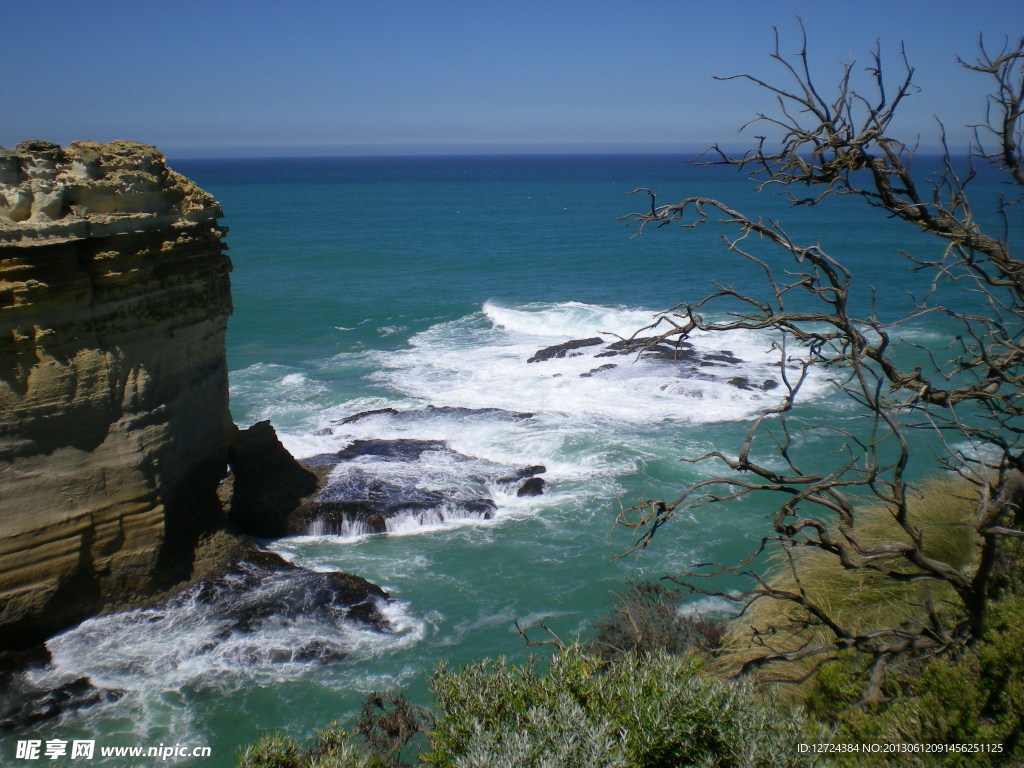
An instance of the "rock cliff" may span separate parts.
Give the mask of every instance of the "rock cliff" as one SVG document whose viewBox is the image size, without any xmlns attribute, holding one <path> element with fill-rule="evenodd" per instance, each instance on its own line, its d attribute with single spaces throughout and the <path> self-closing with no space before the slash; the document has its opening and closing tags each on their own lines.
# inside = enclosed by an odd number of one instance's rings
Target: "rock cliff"
<svg viewBox="0 0 1024 768">
<path fill-rule="evenodd" d="M 187 575 L 196 537 L 223 522 L 215 491 L 225 469 L 231 435 L 224 339 L 231 302 L 220 206 L 212 197 L 170 169 L 154 147 L 128 142 L 72 144 L 65 148 L 38 140 L 0 151 L 0 649 L 29 644 L 94 612 L 106 602 Z"/>
</svg>

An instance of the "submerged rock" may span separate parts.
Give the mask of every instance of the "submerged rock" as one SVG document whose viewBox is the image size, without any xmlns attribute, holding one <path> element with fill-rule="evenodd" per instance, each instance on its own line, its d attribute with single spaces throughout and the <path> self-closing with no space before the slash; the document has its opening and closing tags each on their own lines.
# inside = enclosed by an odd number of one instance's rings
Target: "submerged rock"
<svg viewBox="0 0 1024 768">
<path fill-rule="evenodd" d="M 529 363 L 539 362 L 555 358 L 563 358 L 567 356 L 572 356 L 570 353 L 578 349 L 586 347 L 599 345 L 605 343 L 604 339 L 600 337 L 592 337 L 587 339 L 573 340 L 555 345 L 539 350 L 531 357 L 526 361 Z"/>
<path fill-rule="evenodd" d="M 371 439 L 356 441 L 335 454 L 323 454 L 307 462 L 331 468 L 329 478 L 320 492 L 289 515 L 286 526 L 287 535 L 361 535 L 387 532 L 390 521 L 400 518 L 422 525 L 464 518 L 492 519 L 498 507 L 486 490 L 489 483 L 514 486 L 518 493 L 526 480 L 547 470 L 539 465 L 501 472 L 481 468 L 477 462 L 452 450 L 444 441 L 409 439 Z M 528 494 L 535 494 L 544 483 L 530 483 Z M 427 453 L 438 454 L 425 463 L 424 458 Z"/>
<path fill-rule="evenodd" d="M 327 624 L 337 624 L 342 621 L 355 621 L 381 632 L 391 632 L 391 626 L 379 609 L 390 596 L 378 586 L 358 576 L 339 572 L 316 572 L 292 564 L 274 553 L 247 545 L 238 557 L 157 606 L 153 610 L 181 608 L 192 602 L 207 606 L 208 619 L 224 622 L 224 631 L 256 632 L 264 621 L 293 621 L 303 617 Z"/>
<path fill-rule="evenodd" d="M 357 440 L 334 455 L 338 462 L 347 461 L 362 457 L 378 457 L 400 461 L 413 461 L 419 459 L 424 452 L 431 451 L 448 451 L 446 442 L 438 440 L 398 439 L 389 440 L 381 439 L 370 439 L 368 440 Z"/>
<path fill-rule="evenodd" d="M 515 483 L 524 479 L 532 477 L 536 475 L 545 473 L 547 468 L 543 465 L 532 465 L 515 470 L 512 474 L 502 476 L 497 478 L 496 482 L 503 484 Z"/>
<path fill-rule="evenodd" d="M 383 415 L 397 415 L 401 412 L 391 407 L 365 411 L 354 414 L 341 420 L 340 424 L 347 424 L 356 422 L 366 418 Z"/>
<path fill-rule="evenodd" d="M 421 409 L 400 410 L 393 408 L 376 409 L 357 413 L 342 419 L 338 424 L 350 424 L 374 417 L 387 416 L 413 420 L 441 416 L 452 416 L 460 418 L 473 418 L 477 417 L 496 418 L 504 420 L 522 420 L 533 418 L 534 413 L 509 411 L 498 408 L 475 408 L 429 405 Z"/>
<path fill-rule="evenodd" d="M 699 364 L 703 366 L 714 365 L 740 365 L 743 361 L 728 350 L 720 350 L 715 352 L 705 353 L 700 358 Z"/>
<path fill-rule="evenodd" d="M 700 351 L 691 342 L 684 340 L 675 341 L 649 337 L 619 340 L 608 343 L 598 337 L 574 340 L 539 350 L 526 361 L 531 363 L 569 356 L 581 356 L 588 353 L 582 352 L 572 355 L 573 351 L 583 348 L 604 345 L 600 350 L 592 353 L 593 359 L 631 356 L 635 359 L 663 361 L 677 365 L 677 375 L 709 380 L 722 380 L 706 369 L 736 367 L 743 365 L 745 361 L 728 349 Z M 760 384 L 754 384 L 745 376 L 734 376 L 724 381 L 738 389 L 768 391 L 778 386 L 778 382 L 773 379 L 766 379 Z M 617 363 L 607 363 L 580 374 L 580 378 L 589 378 L 618 367 Z"/>
<path fill-rule="evenodd" d="M 600 366 L 584 373 L 580 374 L 580 378 L 588 378 L 605 371 L 614 369 L 618 367 L 617 364 L 609 363 Z"/>
<path fill-rule="evenodd" d="M 496 482 L 502 485 L 516 487 L 516 495 L 520 497 L 541 495 L 545 486 L 545 480 L 535 476 L 546 472 L 546 467 L 542 465 L 534 465 L 518 469 L 514 473 L 497 478 Z"/>
<path fill-rule="evenodd" d="M 609 357 L 619 355 L 638 355 L 644 359 L 650 358 L 677 361 L 691 360 L 697 356 L 695 348 L 690 342 L 684 341 L 673 342 L 667 341 L 658 341 L 656 337 L 643 337 L 631 340 L 621 340 L 608 344 L 605 350 L 594 357 Z"/>
<path fill-rule="evenodd" d="M 572 352 L 582 348 L 603 345 L 603 349 L 593 354 L 593 358 L 603 358 L 633 355 L 643 359 L 654 359 L 689 363 L 697 365 L 738 364 L 743 362 L 727 349 L 701 353 L 688 341 L 674 341 L 660 340 L 656 337 L 644 337 L 606 342 L 599 336 L 583 339 L 573 340 L 539 350 L 526 361 L 531 363 L 572 356 Z M 603 366 L 594 370 L 590 374 L 607 368 Z"/>
<path fill-rule="evenodd" d="M 517 491 L 517 496 L 521 497 L 528 496 L 535 496 L 543 494 L 543 490 L 545 485 L 545 479 L 538 477 L 532 477 L 524 482 Z"/>
<path fill-rule="evenodd" d="M 126 693 L 120 689 L 98 688 L 88 677 L 80 677 L 64 683 L 52 689 L 38 692 L 22 691 L 19 696 L 19 702 L 0 714 L 0 730 L 12 730 L 54 720 L 69 712 L 80 710 L 99 704 L 117 701 Z"/>
<path fill-rule="evenodd" d="M 192 583 L 150 605 L 94 618 L 50 641 L 50 652 L 32 658 L 31 665 L 8 675 L 0 692 L 0 729 L 24 728 L 53 720 L 75 710 L 114 702 L 129 694 L 129 690 L 101 687 L 78 670 L 92 666 L 92 656 L 97 643 L 109 653 L 112 647 L 128 646 L 126 661 L 114 665 L 103 674 L 124 675 L 131 692 L 148 683 L 139 676 L 168 665 L 205 664 L 200 657 L 210 657 L 215 668 L 224 664 L 263 665 L 284 662 L 324 663 L 346 657 L 352 650 L 351 632 L 370 632 L 392 635 L 396 631 L 384 612 L 390 597 L 384 590 L 360 577 L 338 572 L 317 572 L 291 564 L 275 553 L 262 550 L 250 539 L 233 539 L 222 533 L 216 563 Z M 110 660 L 97 662 L 102 669 Z"/>
</svg>

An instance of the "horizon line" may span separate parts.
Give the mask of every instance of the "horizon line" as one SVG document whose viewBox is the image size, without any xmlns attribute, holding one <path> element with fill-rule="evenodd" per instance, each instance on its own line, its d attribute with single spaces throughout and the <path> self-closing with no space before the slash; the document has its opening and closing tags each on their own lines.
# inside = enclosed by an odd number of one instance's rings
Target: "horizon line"
<svg viewBox="0 0 1024 768">
<path fill-rule="evenodd" d="M 182 151 L 160 150 L 170 161 L 237 160 L 279 160 L 344 159 L 360 160 L 381 159 L 423 159 L 504 157 L 514 158 L 551 157 L 677 156 L 697 160 L 713 147 L 665 147 L 638 149 L 626 145 L 618 147 L 566 147 L 545 149 L 520 145 L 513 148 L 500 149 L 468 148 L 461 150 L 446 148 L 397 151 L 380 148 L 375 151 L 354 152 L 343 147 L 324 147 L 310 148 L 306 151 L 299 147 L 253 148 L 252 154 L 243 149 L 224 154 L 222 148 L 188 148 Z M 943 154 L 939 147 L 921 147 L 913 154 L 924 157 L 939 156 Z M 750 147 L 731 147 L 719 145 L 725 152 L 744 152 Z M 709 164 L 717 164 L 712 159 Z"/>
</svg>

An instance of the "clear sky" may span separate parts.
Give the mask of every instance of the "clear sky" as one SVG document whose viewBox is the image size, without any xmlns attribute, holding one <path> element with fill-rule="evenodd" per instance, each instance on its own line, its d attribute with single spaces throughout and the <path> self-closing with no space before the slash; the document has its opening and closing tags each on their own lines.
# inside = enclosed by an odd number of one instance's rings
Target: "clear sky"
<svg viewBox="0 0 1024 768">
<path fill-rule="evenodd" d="M 768 78 L 782 77 L 768 57 L 772 47 L 771 25 L 779 26 L 784 53 L 798 50 L 798 14 L 807 25 L 813 62 L 821 84 L 835 80 L 840 62 L 851 57 L 864 64 L 876 38 L 895 73 L 901 39 L 923 90 L 907 103 L 900 129 L 931 143 L 937 114 L 951 129 L 979 118 L 983 109 L 981 77 L 961 71 L 954 56 L 974 57 L 979 32 L 995 45 L 1024 34 L 1024 3 L 1019 0 L 856 0 L 852 2 L 785 0 L 694 2 L 687 0 L 323 0 L 38 0 L 5 4 L 0 44 L 0 146 L 35 137 L 60 142 L 125 138 L 156 144 L 172 157 L 277 155 L 570 151 L 687 151 L 717 140 L 736 142 L 739 125 L 772 101 L 752 86 L 712 78 L 744 71 Z M 965 133 L 951 130 L 954 141 L 965 142 Z"/>
</svg>

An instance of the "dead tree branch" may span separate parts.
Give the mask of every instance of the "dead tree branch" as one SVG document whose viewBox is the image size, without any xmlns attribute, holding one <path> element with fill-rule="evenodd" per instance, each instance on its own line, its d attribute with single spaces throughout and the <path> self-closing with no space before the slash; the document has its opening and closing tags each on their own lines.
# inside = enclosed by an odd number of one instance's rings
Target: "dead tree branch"
<svg viewBox="0 0 1024 768">
<path fill-rule="evenodd" d="M 762 599 L 788 602 L 817 639 L 793 645 L 755 628 L 751 636 L 760 649 L 743 663 L 743 670 L 855 649 L 873 657 L 865 703 L 880 699 L 882 678 L 892 659 L 900 654 L 932 654 L 974 642 L 984 631 L 988 604 L 998 591 L 1006 541 L 1024 535 L 1024 262 L 1013 254 L 1007 232 L 987 232 L 975 216 L 968 190 L 981 164 L 991 165 L 1019 193 L 1024 187 L 1021 153 L 1024 112 L 1024 38 L 992 55 L 982 45 L 977 61 L 961 65 L 987 78 L 991 86 L 984 120 L 974 126 L 973 152 L 959 163 L 945 149 L 936 174 L 922 179 L 914 170 L 915 149 L 889 134 L 892 121 L 905 99 L 914 94 L 913 71 L 901 50 L 896 80 L 888 78 L 879 46 L 869 55 L 867 92 L 854 85 L 854 62 L 845 64 L 832 96 L 826 97 L 813 78 L 805 39 L 792 59 L 781 54 L 777 35 L 772 59 L 783 68 L 782 86 L 746 73 L 721 79 L 750 81 L 773 96 L 777 111 L 756 116 L 778 134 L 777 144 L 761 136 L 753 149 L 736 158 L 715 145 L 705 155 L 707 163 L 734 166 L 748 172 L 760 187 L 781 187 L 795 206 L 813 206 L 834 195 L 852 196 L 933 238 L 940 254 L 928 259 L 900 252 L 906 266 L 920 275 L 925 291 L 898 320 L 881 320 L 875 307 L 857 312 L 871 284 L 818 243 L 798 242 L 778 222 L 749 216 L 718 200 L 697 196 L 660 206 L 649 188 L 650 209 L 623 217 L 640 234 L 648 227 L 723 227 L 725 249 L 765 276 L 762 296 L 720 285 L 704 299 L 674 307 L 632 337 L 646 344 L 683 341 L 695 333 L 727 334 L 739 330 L 765 331 L 774 337 L 784 381 L 781 399 L 753 418 L 736 456 L 714 451 L 686 461 L 720 463 L 729 471 L 692 484 L 673 501 L 645 501 L 620 514 L 620 523 L 639 532 L 634 549 L 644 548 L 678 512 L 770 494 L 780 498 L 771 518 L 772 531 L 741 564 L 685 573 L 678 582 L 694 591 L 751 604 Z M 938 444 L 938 467 L 964 478 L 972 506 L 976 564 L 968 569 L 934 554 L 929 533 L 918 528 L 911 510 L 917 489 L 908 478 L 918 431 L 926 430 Z M 837 569 L 895 583 L 923 585 L 920 599 L 899 624 L 861 626 L 842 621 L 804 587 L 796 553 L 812 550 L 832 559 Z M 844 432 L 834 425 L 793 427 L 809 376 L 827 373 L 837 393 L 851 400 L 864 417 L 858 429 Z M 927 317 L 941 318 L 959 329 L 944 350 L 920 347 L 921 355 L 908 355 L 900 337 L 908 325 Z M 801 455 L 796 437 L 815 430 L 838 436 L 844 441 L 835 461 Z M 864 537 L 856 522 L 866 497 L 885 510 L 894 534 L 884 541 Z M 770 549 L 783 552 L 785 578 L 767 579 L 754 567 Z M 753 587 L 741 596 L 706 585 L 726 575 L 751 579 Z M 930 585 L 942 585 L 953 604 L 936 606 Z M 1000 208 L 1005 223 L 1019 194 Z"/>
</svg>

